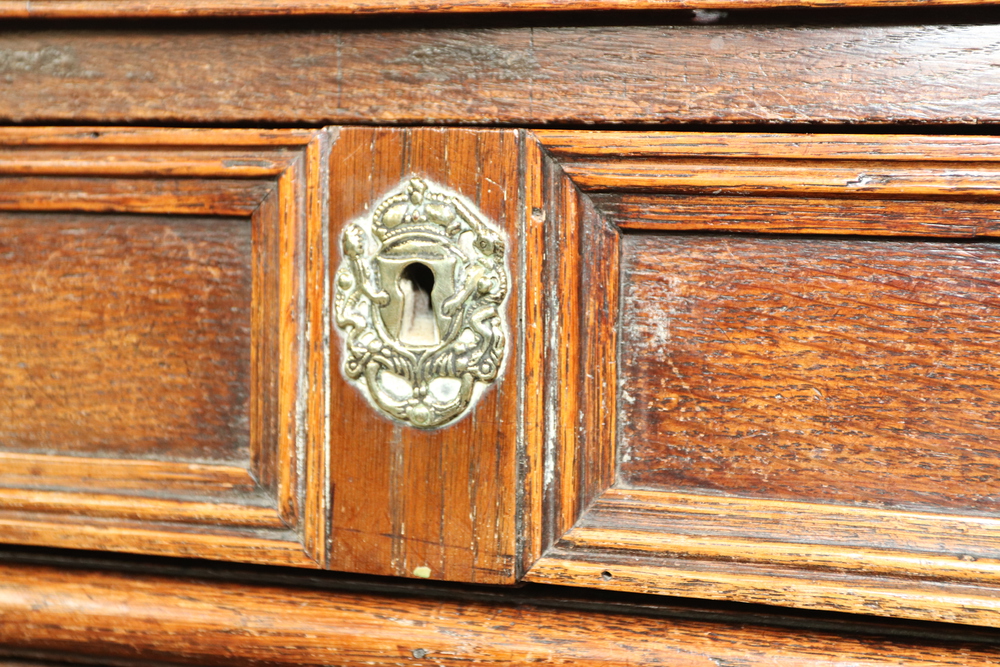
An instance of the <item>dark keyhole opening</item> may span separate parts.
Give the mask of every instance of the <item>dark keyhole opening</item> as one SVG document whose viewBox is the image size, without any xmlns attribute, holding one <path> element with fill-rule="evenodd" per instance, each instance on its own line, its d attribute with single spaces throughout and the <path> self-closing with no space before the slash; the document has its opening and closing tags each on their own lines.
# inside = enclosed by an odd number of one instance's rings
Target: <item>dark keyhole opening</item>
<svg viewBox="0 0 1000 667">
<path fill-rule="evenodd" d="M 435 280 L 433 271 L 427 265 L 417 262 L 406 266 L 401 273 L 399 285 L 403 296 L 402 322 L 400 327 L 399 340 L 404 343 L 419 345 L 433 345 L 440 342 L 439 334 L 432 301 L 432 296 Z"/>
</svg>

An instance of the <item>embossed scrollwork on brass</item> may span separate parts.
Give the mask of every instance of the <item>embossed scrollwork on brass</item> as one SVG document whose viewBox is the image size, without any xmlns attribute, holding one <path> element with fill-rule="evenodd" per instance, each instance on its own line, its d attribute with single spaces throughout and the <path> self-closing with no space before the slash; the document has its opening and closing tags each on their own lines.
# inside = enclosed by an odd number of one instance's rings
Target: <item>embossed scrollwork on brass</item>
<svg viewBox="0 0 1000 667">
<path fill-rule="evenodd" d="M 351 222 L 341 235 L 342 260 L 335 279 L 335 319 L 344 344 L 343 373 L 385 416 L 421 428 L 442 427 L 462 417 L 502 370 L 506 333 L 502 307 L 508 288 L 504 237 L 463 197 L 415 176 L 380 202 L 370 217 Z"/>
</svg>

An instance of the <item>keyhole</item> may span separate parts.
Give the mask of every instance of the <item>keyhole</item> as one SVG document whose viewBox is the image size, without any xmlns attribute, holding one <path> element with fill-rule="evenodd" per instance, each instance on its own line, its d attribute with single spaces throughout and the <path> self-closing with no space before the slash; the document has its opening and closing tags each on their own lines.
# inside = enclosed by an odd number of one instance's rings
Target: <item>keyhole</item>
<svg viewBox="0 0 1000 667">
<path fill-rule="evenodd" d="M 433 271 L 427 266 L 421 263 L 413 263 L 406 266 L 400 274 L 399 286 L 403 296 L 402 322 L 398 339 L 404 343 L 418 345 L 433 345 L 440 342 L 438 329 L 432 302 L 432 294 L 435 281 Z"/>
</svg>

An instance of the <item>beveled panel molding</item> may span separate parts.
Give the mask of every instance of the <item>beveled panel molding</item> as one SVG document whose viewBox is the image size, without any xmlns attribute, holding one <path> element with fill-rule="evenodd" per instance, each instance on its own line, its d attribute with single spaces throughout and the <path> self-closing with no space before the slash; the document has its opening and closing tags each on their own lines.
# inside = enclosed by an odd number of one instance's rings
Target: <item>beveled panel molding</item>
<svg viewBox="0 0 1000 667">
<path fill-rule="evenodd" d="M 545 311 L 532 314 L 545 330 L 547 428 L 535 512 L 544 517 L 533 537 L 543 555 L 525 576 L 532 581 L 1000 626 L 1000 500 L 995 492 L 1000 470 L 994 412 L 1000 405 L 996 290 L 1000 257 L 995 211 L 1000 197 L 1000 140 L 986 137 L 536 131 L 538 146 L 527 177 L 529 214 L 545 226 Z"/>
<path fill-rule="evenodd" d="M 326 132 L 70 128 L 0 130 L 0 247 L 6 272 L 0 292 L 0 537 L 4 542 L 318 567 L 325 561 L 325 522 L 322 517 L 324 374 L 321 344 L 324 256 L 306 249 L 322 247 L 323 191 L 321 155 L 328 138 Z"/>
</svg>

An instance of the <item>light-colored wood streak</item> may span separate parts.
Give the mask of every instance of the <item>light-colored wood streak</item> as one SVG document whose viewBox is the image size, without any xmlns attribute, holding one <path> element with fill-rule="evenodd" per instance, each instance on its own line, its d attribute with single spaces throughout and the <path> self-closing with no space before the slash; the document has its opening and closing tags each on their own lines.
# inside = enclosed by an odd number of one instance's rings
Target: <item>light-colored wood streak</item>
<svg viewBox="0 0 1000 667">
<path fill-rule="evenodd" d="M 127 553 L 186 558 L 208 558 L 226 561 L 317 568 L 319 564 L 304 552 L 299 536 L 292 531 L 252 530 L 227 530 L 223 527 L 208 528 L 202 526 L 100 519 L 92 517 L 62 517 L 57 520 L 46 514 L 11 513 L 0 514 L 0 543 L 104 551 L 111 550 Z"/>
<path fill-rule="evenodd" d="M 521 574 L 527 571 L 545 549 L 544 514 L 545 492 L 544 478 L 546 430 L 555 419 L 555 415 L 547 415 L 545 408 L 545 384 L 548 332 L 544 318 L 545 304 L 544 299 L 536 297 L 531 286 L 546 284 L 545 254 L 547 238 L 546 229 L 545 191 L 540 170 L 528 168 L 522 176 L 522 184 L 525 212 L 521 256 L 524 267 L 518 269 L 523 278 L 520 282 L 520 297 L 524 305 L 523 338 L 516 343 L 523 349 L 521 360 L 524 381 L 520 399 L 523 424 L 523 450 L 520 454 L 523 458 L 521 511 L 518 531 L 521 541 Z M 529 165 L 541 164 L 543 157 L 542 150 L 537 141 L 529 137 L 524 141 L 522 157 L 523 163 Z"/>
<path fill-rule="evenodd" d="M 236 216 L 246 218 L 256 209 L 274 187 L 274 182 L 268 180 L 143 178 L 131 175 L 127 177 L 63 176 L 0 176 L 0 210 L 19 211 L 63 211 L 142 214 L 177 214 L 211 216 Z"/>
<path fill-rule="evenodd" d="M 547 444 L 555 456 L 546 463 L 546 475 L 557 483 L 549 482 L 554 503 L 550 541 L 556 539 L 573 525 L 591 499 L 593 490 L 589 488 L 583 475 L 581 448 L 581 419 L 586 399 L 583 391 L 575 391 L 583 380 L 581 345 L 583 341 L 581 322 L 572 318 L 556 319 L 549 315 L 548 327 L 551 338 L 546 352 L 553 361 L 547 380 L 550 395 L 546 410 L 558 411 Z M 552 260 L 555 289 L 549 292 L 549 313 L 558 308 L 582 316 L 587 295 L 582 284 L 583 270 L 580 259 L 586 251 L 582 245 L 582 230 L 578 220 L 582 215 L 579 191 L 556 164 L 550 164 L 548 171 L 548 208 L 546 215 L 547 227 L 551 241 L 547 251 Z"/>
<path fill-rule="evenodd" d="M 1000 586 L 1000 521 L 924 514 L 855 512 L 848 508 L 767 501 L 718 501 L 710 497 L 650 492 L 635 494 L 617 490 L 606 493 L 588 512 L 580 523 L 564 535 L 559 547 L 583 553 L 588 550 L 602 551 L 615 562 L 638 556 L 666 564 L 681 560 L 712 561 L 721 565 L 757 564 L 770 569 L 787 566 L 790 570 L 856 574 Z M 725 515 L 726 523 L 712 519 Z M 630 502 L 616 502 L 624 496 Z"/>
<path fill-rule="evenodd" d="M 329 541 L 329 510 L 331 499 L 331 486 L 329 482 L 330 452 L 329 396 L 330 356 L 328 345 L 330 295 L 327 289 L 330 273 L 328 262 L 330 255 L 328 198 L 323 187 L 306 187 L 304 207 L 305 216 L 303 249 L 306 279 L 304 288 L 307 295 L 303 308 L 308 326 L 304 334 L 303 357 L 300 362 L 305 369 L 303 376 L 309 391 L 305 408 L 306 432 L 301 440 L 305 443 L 304 481 L 307 492 L 302 504 L 302 538 L 305 551 L 323 567 L 329 567 L 330 546 Z M 331 146 L 339 133 L 335 128 L 318 133 L 306 147 L 303 166 L 319 182 L 325 182 L 329 177 L 328 158 Z M 293 495 L 296 490 L 290 484 L 283 489 L 286 494 Z M 280 501 L 283 508 L 290 505 L 288 499 Z"/>
<path fill-rule="evenodd" d="M 709 162 L 673 159 L 669 160 L 616 161 L 608 160 L 562 164 L 566 172 L 583 191 L 648 191 L 691 194 L 767 194 L 788 196 L 798 194 L 879 197 L 919 197 L 947 195 L 955 198 L 973 196 L 997 198 L 997 183 L 1000 178 L 1000 164 L 983 162 L 977 163 L 927 164 L 880 161 L 866 162 L 833 161 L 821 163 L 803 160 L 771 161 L 763 162 L 743 160 Z"/>
<path fill-rule="evenodd" d="M 4 146 L 79 147 L 105 146 L 112 147 L 145 147 L 155 150 L 160 147 L 184 147 L 199 148 L 210 152 L 224 146 L 238 148 L 286 147 L 307 146 L 315 140 L 316 134 L 315 130 L 290 130 L 236 129 L 154 128 L 134 127 L 122 128 L 102 126 L 48 127 L 3 127 Z"/>
<path fill-rule="evenodd" d="M 289 169 L 279 176 L 275 205 L 279 219 L 277 227 L 271 229 L 274 256 L 267 259 L 262 276 L 277 275 L 277 281 L 273 294 L 277 298 L 271 318 L 265 325 L 270 327 L 274 348 L 271 359 L 265 359 L 261 369 L 262 373 L 274 372 L 273 389 L 277 389 L 277 399 L 268 408 L 276 418 L 273 436 L 277 442 L 273 457 L 278 505 L 280 516 L 292 525 L 298 525 L 300 516 L 299 478 L 303 462 L 293 465 L 301 456 L 298 441 L 306 438 L 301 429 L 322 428 L 322 421 L 302 423 L 300 418 L 305 417 L 307 382 L 303 369 L 308 365 L 303 357 L 309 344 L 308 329 L 326 325 L 326 319 L 306 321 L 302 314 L 309 313 L 309 300 L 324 298 L 325 284 L 319 280 L 322 264 L 313 263 L 313 276 L 306 276 L 306 254 L 309 244 L 319 240 L 315 234 L 306 239 L 307 230 L 315 230 L 316 224 L 309 225 L 303 218 L 311 210 L 306 201 L 306 190 L 313 190 L 313 197 L 319 196 L 321 185 L 316 161 L 311 166 L 312 182 L 307 185 L 301 182 L 304 170 L 300 155 L 295 163 L 296 170 Z M 305 290 L 307 283 L 314 289 L 307 296 Z M 318 488 L 309 491 L 313 495 L 321 494 L 322 490 Z M 273 388 L 262 387 L 265 392 Z"/>
<path fill-rule="evenodd" d="M 48 150 L 31 147 L 4 150 L 0 164 L 0 174 L 37 175 L 201 177 L 262 178 L 278 176 L 288 168 L 288 156 L 270 155 L 259 148 L 241 155 L 238 150 L 227 152 L 210 150 L 200 151 L 185 151 L 185 147 L 169 148 L 161 152 L 154 149 L 143 151 L 113 150 L 102 153 L 92 150 L 78 150 L 73 147 Z"/>
<path fill-rule="evenodd" d="M 909 553 L 913 557 L 960 561 L 955 569 L 970 572 L 981 566 L 985 572 L 993 572 L 1000 553 L 1000 519 L 991 516 L 893 510 L 871 507 L 679 493 L 612 487 L 596 502 L 577 528 L 610 531 L 628 516 L 637 534 L 646 534 L 651 544 L 664 533 L 674 532 L 682 536 L 737 537 L 772 543 L 827 545 Z M 979 558 L 987 561 L 977 566 Z"/>
</svg>

